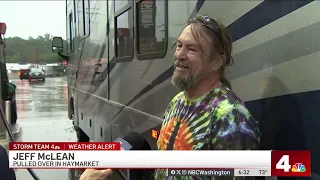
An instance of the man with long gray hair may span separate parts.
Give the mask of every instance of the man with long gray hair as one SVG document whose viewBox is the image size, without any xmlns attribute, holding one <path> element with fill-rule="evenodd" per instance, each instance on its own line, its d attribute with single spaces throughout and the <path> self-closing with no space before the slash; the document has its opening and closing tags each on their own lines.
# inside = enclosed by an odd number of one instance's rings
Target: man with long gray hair
<svg viewBox="0 0 320 180">
<path fill-rule="evenodd" d="M 157 144 L 159 150 L 253 150 L 258 148 L 259 136 L 258 124 L 254 119 L 241 100 L 231 89 L 231 85 L 225 76 L 225 68 L 233 63 L 231 54 L 232 48 L 232 42 L 229 34 L 224 26 L 208 16 L 199 16 L 189 21 L 187 26 L 183 31 L 177 40 L 177 44 L 174 59 L 174 69 L 172 80 L 173 85 L 182 90 L 172 99 L 165 112 L 164 119 Z M 156 170 L 155 179 L 160 180 L 174 179 L 189 180 L 195 179 L 199 180 L 212 179 L 244 179 L 244 177 L 193 177 L 183 176 L 167 177 L 166 170 Z M 111 170 L 105 170 L 105 172 L 111 173 Z M 88 171 L 88 175 L 93 174 Z"/>
<path fill-rule="evenodd" d="M 182 90 L 172 100 L 165 111 L 164 118 L 157 145 L 159 150 L 246 150 L 258 148 L 259 138 L 258 124 L 247 109 L 242 101 L 231 89 L 231 85 L 225 76 L 225 67 L 234 63 L 231 55 L 232 47 L 232 43 L 231 38 L 227 30 L 222 24 L 207 16 L 199 16 L 188 21 L 188 25 L 183 31 L 178 39 L 174 59 L 174 69 L 172 80 L 173 85 Z M 157 170 L 155 179 L 160 180 L 167 179 L 166 175 L 166 170 Z M 172 177 L 172 179 L 181 179 L 185 180 L 194 179 L 211 179 L 211 177 Z M 214 177 L 214 179 L 232 179 L 232 177 Z"/>
</svg>

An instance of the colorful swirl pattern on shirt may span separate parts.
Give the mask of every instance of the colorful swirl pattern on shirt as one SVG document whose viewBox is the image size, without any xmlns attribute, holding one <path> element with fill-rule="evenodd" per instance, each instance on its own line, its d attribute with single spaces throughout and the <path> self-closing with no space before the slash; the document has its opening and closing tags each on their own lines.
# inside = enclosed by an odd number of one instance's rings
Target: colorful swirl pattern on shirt
<svg viewBox="0 0 320 180">
<path fill-rule="evenodd" d="M 239 150 L 256 149 L 259 141 L 259 135 L 258 124 L 254 119 L 243 103 L 231 90 L 226 87 L 219 87 L 195 100 L 187 100 L 182 91 L 174 97 L 168 106 L 164 115 L 164 119 L 157 144 L 159 150 L 167 150 L 167 146 L 172 133 L 176 125 L 180 120 L 180 125 L 173 144 L 173 150 L 208 150 L 212 147 L 212 150 Z M 201 180 L 212 179 L 209 177 L 166 177 L 166 170 L 157 170 L 155 174 L 155 179 L 158 180 L 192 180 L 194 179 Z M 219 179 L 219 177 L 215 177 L 215 179 Z"/>
</svg>

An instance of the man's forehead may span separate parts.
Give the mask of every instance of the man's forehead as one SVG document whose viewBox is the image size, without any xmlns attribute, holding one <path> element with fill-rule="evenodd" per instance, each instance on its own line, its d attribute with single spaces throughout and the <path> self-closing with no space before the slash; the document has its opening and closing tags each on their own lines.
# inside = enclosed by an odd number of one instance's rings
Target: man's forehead
<svg viewBox="0 0 320 180">
<path fill-rule="evenodd" d="M 190 26 L 187 26 L 180 35 L 177 40 L 180 43 L 193 45 L 197 45 L 198 44 L 195 39 L 191 31 L 191 30 Z"/>
<path fill-rule="evenodd" d="M 198 32 L 195 33 L 198 34 L 197 39 L 194 36 L 194 35 L 191 30 L 191 25 L 190 25 L 186 27 L 180 35 L 177 40 L 177 42 L 190 46 L 206 46 L 210 44 L 211 42 L 211 41 L 210 37 L 206 34 L 202 34 Z M 199 35 L 200 34 L 202 35 Z"/>
</svg>

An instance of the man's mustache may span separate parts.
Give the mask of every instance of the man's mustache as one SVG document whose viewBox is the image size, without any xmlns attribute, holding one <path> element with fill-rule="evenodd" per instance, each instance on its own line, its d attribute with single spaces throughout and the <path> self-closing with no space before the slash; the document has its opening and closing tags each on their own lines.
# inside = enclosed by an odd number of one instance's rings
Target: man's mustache
<svg viewBox="0 0 320 180">
<path fill-rule="evenodd" d="M 189 67 L 189 63 L 187 63 L 184 59 L 183 61 L 179 60 L 175 60 L 174 65 L 174 67 L 181 66 Z"/>
</svg>

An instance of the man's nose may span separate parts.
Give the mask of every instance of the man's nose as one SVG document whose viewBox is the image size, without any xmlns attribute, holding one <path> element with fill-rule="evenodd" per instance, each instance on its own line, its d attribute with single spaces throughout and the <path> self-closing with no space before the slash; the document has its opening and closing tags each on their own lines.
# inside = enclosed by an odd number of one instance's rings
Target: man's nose
<svg viewBox="0 0 320 180">
<path fill-rule="evenodd" d="M 176 54 L 175 52 L 176 56 L 176 59 L 180 60 L 184 60 L 187 59 L 187 52 L 185 48 L 183 46 L 180 50 L 176 50 Z"/>
</svg>

